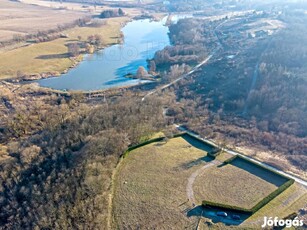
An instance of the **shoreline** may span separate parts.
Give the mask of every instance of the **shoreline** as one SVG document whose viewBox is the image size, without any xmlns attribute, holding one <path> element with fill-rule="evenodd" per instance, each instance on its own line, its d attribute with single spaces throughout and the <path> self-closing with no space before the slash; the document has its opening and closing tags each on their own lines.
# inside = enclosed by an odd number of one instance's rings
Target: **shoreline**
<svg viewBox="0 0 307 230">
<path fill-rule="evenodd" d="M 82 53 L 77 57 L 72 57 L 68 58 L 72 61 L 72 65 L 60 72 L 58 71 L 37 73 L 33 74 L 26 74 L 21 77 L 17 77 L 5 78 L 1 79 L 0 82 L 4 82 L 11 83 L 17 85 L 30 85 L 32 84 L 41 89 L 56 93 L 67 94 L 77 92 L 81 92 L 88 95 L 95 94 L 107 93 L 111 91 L 115 91 L 124 90 L 141 85 L 152 83 L 157 83 L 156 79 L 140 78 L 133 77 L 129 76 L 123 76 L 124 78 L 133 80 L 137 79 L 141 82 L 132 83 L 127 85 L 119 86 L 113 86 L 110 88 L 105 88 L 94 90 L 81 90 L 83 89 L 78 90 L 56 89 L 51 88 L 42 86 L 35 82 L 42 79 L 55 78 L 59 77 L 68 72 L 79 65 L 84 59 L 88 55 L 93 54 L 111 46 L 120 44 L 124 41 L 124 37 L 120 36 L 124 27 L 130 22 L 139 19 L 133 19 L 136 17 L 131 15 L 126 15 L 123 22 L 120 23 L 120 27 L 119 33 L 117 36 L 118 40 L 102 47 L 98 47 L 93 53 L 88 53 L 86 52 Z M 110 18 L 111 20 L 114 18 Z"/>
<path fill-rule="evenodd" d="M 84 56 L 93 54 L 111 46 L 115 45 L 120 44 L 123 42 L 124 38 L 122 37 L 118 37 L 119 41 L 120 42 L 116 42 L 109 44 L 108 44 L 102 47 L 98 47 L 93 53 L 81 53 L 79 56 L 75 57 L 69 57 L 73 64 L 61 71 L 44 72 L 38 73 L 26 74 L 20 77 L 16 77 L 6 78 L 0 79 L 0 81 L 4 81 L 12 83 L 21 83 L 19 84 L 27 83 L 31 83 L 31 81 L 35 81 L 38 80 L 51 78 L 55 77 L 59 77 L 64 74 L 65 74 L 71 70 L 71 69 L 76 68 L 83 60 L 84 62 Z M 128 19 L 124 21 L 126 22 L 121 23 L 119 32 L 121 33 L 123 28 L 130 22 L 134 20 L 131 16 L 124 16 Z"/>
</svg>

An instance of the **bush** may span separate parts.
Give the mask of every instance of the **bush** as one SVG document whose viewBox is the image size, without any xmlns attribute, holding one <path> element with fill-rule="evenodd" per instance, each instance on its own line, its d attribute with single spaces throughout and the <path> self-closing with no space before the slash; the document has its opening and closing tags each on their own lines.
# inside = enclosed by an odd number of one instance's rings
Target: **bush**
<svg viewBox="0 0 307 230">
<path fill-rule="evenodd" d="M 208 151 L 208 155 L 215 158 L 216 157 L 222 153 L 220 152 L 222 152 L 220 148 L 216 147 L 214 147 L 209 153 Z"/>
<path fill-rule="evenodd" d="M 152 139 L 151 139 L 147 141 L 141 143 L 130 147 L 124 152 L 123 157 L 124 159 L 128 154 L 129 152 L 143 146 L 156 142 L 162 141 L 165 137 L 160 137 Z"/>
<path fill-rule="evenodd" d="M 253 212 L 249 209 L 247 209 L 235 206 L 225 204 L 217 203 L 209 201 L 204 200 L 202 203 L 203 206 L 209 206 L 214 207 L 221 208 L 234 211 L 247 213 L 250 214 Z"/>
<path fill-rule="evenodd" d="M 106 10 L 102 12 L 101 11 L 100 18 L 105 18 L 118 17 L 123 16 L 125 15 L 124 11 L 120 8 L 117 10 Z"/>
</svg>

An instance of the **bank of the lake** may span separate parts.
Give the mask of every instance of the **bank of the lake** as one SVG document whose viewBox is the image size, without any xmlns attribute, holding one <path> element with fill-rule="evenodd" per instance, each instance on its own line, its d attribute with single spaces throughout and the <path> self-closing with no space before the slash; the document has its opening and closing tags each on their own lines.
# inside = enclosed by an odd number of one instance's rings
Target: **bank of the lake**
<svg viewBox="0 0 307 230">
<path fill-rule="evenodd" d="M 104 46 L 109 46 L 117 43 L 121 33 L 121 28 L 132 18 L 128 17 L 120 17 L 101 20 L 101 25 L 94 26 L 90 25 L 80 27 L 78 26 L 74 28 L 66 30 L 61 33 L 67 36 L 46 42 L 35 43 L 0 53 L 0 79 L 9 79 L 14 80 L 18 78 L 17 76 L 27 75 L 28 76 L 48 77 L 51 75 L 59 75 L 79 62 L 79 58 L 71 58 L 67 53 L 67 46 L 69 43 L 82 42 L 87 40 L 88 36 L 97 34 L 101 36 L 103 41 Z"/>
<path fill-rule="evenodd" d="M 37 81 L 40 86 L 60 90 L 74 90 L 91 91 L 126 86 L 135 85 L 139 83 L 144 83 L 144 80 L 136 79 L 132 79 L 125 77 L 128 74 L 135 74 L 139 66 L 147 67 L 147 59 L 151 59 L 154 55 L 156 51 L 163 49 L 167 45 L 169 45 L 168 28 L 165 24 L 166 18 L 160 21 L 153 21 L 148 19 L 142 20 L 136 20 L 129 22 L 121 29 L 124 36 L 124 40 L 122 44 L 116 44 L 98 51 L 93 54 L 84 56 L 84 59 L 75 68 L 71 69 L 66 73 L 58 77 L 43 79 Z"/>
</svg>

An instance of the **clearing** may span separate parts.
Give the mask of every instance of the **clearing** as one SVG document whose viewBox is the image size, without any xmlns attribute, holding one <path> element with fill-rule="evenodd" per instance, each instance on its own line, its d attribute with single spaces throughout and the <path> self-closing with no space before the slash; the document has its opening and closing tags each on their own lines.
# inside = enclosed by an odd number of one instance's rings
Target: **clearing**
<svg viewBox="0 0 307 230">
<path fill-rule="evenodd" d="M 212 223 L 212 219 L 208 217 L 208 210 L 203 212 L 200 205 L 202 200 L 210 198 L 220 203 L 224 202 L 249 208 L 273 191 L 284 181 L 271 175 L 264 177 L 260 168 L 255 171 L 247 170 L 242 162 L 234 160 L 231 164 L 221 166 L 221 162 L 231 156 L 223 153 L 214 160 L 207 156 L 208 146 L 185 135 L 168 140 L 149 144 L 131 151 L 119 164 L 114 180 L 114 192 L 112 217 L 113 221 L 113 228 L 120 229 L 128 228 L 135 229 L 151 228 L 172 229 L 195 228 L 206 229 L 208 221 Z M 239 226 L 246 227 L 259 227 L 264 215 L 277 216 L 282 218 L 302 208 L 302 202 L 307 196 L 306 189 L 295 183 L 257 212 L 251 216 L 244 217 Z M 222 227 L 221 223 L 216 224 Z"/>
</svg>

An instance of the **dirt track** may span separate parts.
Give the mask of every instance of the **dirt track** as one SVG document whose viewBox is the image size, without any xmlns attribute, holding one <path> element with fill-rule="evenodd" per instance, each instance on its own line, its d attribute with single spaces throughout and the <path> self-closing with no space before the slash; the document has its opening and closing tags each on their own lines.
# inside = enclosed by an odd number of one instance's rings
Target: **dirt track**
<svg viewBox="0 0 307 230">
<path fill-rule="evenodd" d="M 213 160 L 205 165 L 201 168 L 197 170 L 193 173 L 191 175 L 188 179 L 188 181 L 186 189 L 187 196 L 190 202 L 195 205 L 196 202 L 194 196 L 193 188 L 193 184 L 197 176 L 203 172 L 206 169 L 215 165 L 219 164 L 220 162 L 216 161 L 218 160 Z"/>
</svg>

